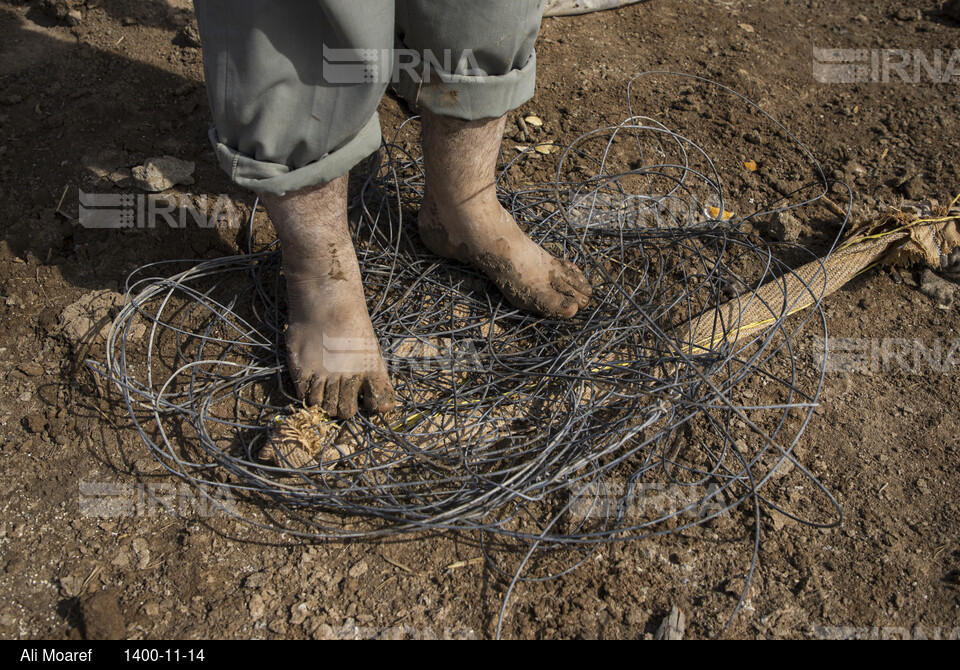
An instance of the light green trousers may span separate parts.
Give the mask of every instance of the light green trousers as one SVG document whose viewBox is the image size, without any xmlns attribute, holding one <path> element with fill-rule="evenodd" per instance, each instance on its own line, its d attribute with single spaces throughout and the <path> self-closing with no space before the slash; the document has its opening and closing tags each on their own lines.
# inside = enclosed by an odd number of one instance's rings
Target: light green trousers
<svg viewBox="0 0 960 670">
<path fill-rule="evenodd" d="M 377 149 L 382 138 L 376 109 L 389 83 L 415 108 L 425 108 L 437 114 L 468 120 L 500 116 L 529 100 L 535 91 L 535 46 L 544 0 L 194 0 L 202 42 L 205 76 L 214 123 L 210 135 L 220 164 L 237 184 L 261 192 L 281 194 L 336 179 Z"/>
</svg>

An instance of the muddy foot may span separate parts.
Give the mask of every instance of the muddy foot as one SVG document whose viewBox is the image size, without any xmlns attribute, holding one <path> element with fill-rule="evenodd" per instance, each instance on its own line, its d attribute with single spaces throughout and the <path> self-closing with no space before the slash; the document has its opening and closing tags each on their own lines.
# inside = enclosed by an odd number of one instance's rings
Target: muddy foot
<svg viewBox="0 0 960 670">
<path fill-rule="evenodd" d="M 395 395 L 366 306 L 359 266 L 347 225 L 346 204 L 346 177 L 329 184 L 281 196 L 262 196 L 280 238 L 289 307 L 289 320 L 286 339 L 290 369 L 300 395 L 309 405 L 319 405 L 331 416 L 345 418 L 353 417 L 361 404 L 369 411 L 387 412 L 395 406 Z"/>
</svg>

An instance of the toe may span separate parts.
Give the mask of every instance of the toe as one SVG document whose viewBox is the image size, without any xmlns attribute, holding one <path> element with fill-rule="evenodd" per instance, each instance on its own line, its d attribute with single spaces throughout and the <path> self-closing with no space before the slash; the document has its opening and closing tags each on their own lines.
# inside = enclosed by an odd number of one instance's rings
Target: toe
<svg viewBox="0 0 960 670">
<path fill-rule="evenodd" d="M 579 308 L 576 301 L 565 295 L 563 299 L 560 303 L 558 311 L 558 315 L 560 318 L 567 319 L 571 318 L 578 312 Z"/>
<path fill-rule="evenodd" d="M 564 319 L 568 319 L 573 317 L 578 311 L 578 305 L 572 296 L 564 294 L 558 291 L 550 291 L 548 295 L 544 296 L 542 305 L 543 309 L 537 311 L 542 311 L 544 315 Z"/>
<path fill-rule="evenodd" d="M 564 277 L 579 293 L 584 295 L 588 298 L 593 294 L 593 289 L 587 280 L 585 276 L 578 266 L 568 261 L 563 261 Z"/>
<path fill-rule="evenodd" d="M 551 282 L 551 287 L 558 293 L 571 299 L 580 309 L 585 308 L 589 303 L 591 297 L 578 290 L 574 284 L 567 280 L 565 276 L 554 277 Z"/>
<path fill-rule="evenodd" d="M 559 301 L 554 300 L 554 308 L 558 316 L 562 318 L 570 318 L 580 309 L 588 305 L 590 298 L 586 295 L 578 290 L 572 283 L 567 280 L 565 275 L 558 276 L 551 275 L 550 288 L 560 297 Z"/>
<path fill-rule="evenodd" d="M 338 416 L 338 409 L 340 393 L 341 378 L 337 377 L 327 378 L 323 394 L 322 408 L 326 411 L 329 416 L 334 417 Z"/>
<path fill-rule="evenodd" d="M 312 383 L 309 388 L 309 395 L 306 396 L 307 404 L 310 405 L 319 405 L 323 402 L 324 395 L 325 379 L 321 377 L 311 376 Z"/>
<path fill-rule="evenodd" d="M 338 409 L 340 418 L 346 419 L 356 415 L 358 408 L 358 399 L 361 383 L 361 377 L 357 375 L 342 379 L 340 387 Z"/>
<path fill-rule="evenodd" d="M 386 413 L 394 408 L 396 404 L 395 391 L 385 376 L 375 376 L 365 379 L 362 387 L 364 407 L 369 411 L 374 412 Z"/>
<path fill-rule="evenodd" d="M 591 299 L 591 295 L 581 291 L 574 285 L 570 283 L 570 286 L 573 291 L 573 297 L 580 309 L 586 308 L 589 304 Z"/>
</svg>

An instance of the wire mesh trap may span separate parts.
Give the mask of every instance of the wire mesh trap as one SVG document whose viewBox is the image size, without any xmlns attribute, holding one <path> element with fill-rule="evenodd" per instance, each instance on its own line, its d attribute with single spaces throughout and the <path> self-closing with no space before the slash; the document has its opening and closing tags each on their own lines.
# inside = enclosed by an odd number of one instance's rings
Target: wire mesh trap
<svg viewBox="0 0 960 670">
<path fill-rule="evenodd" d="M 430 255 L 419 243 L 414 226 L 424 183 L 412 122 L 381 148 L 351 205 L 355 242 L 372 319 L 399 399 L 395 412 L 335 422 L 301 406 L 286 371 L 283 332 L 286 311 L 279 251 L 274 245 L 233 257 L 155 264 L 136 270 L 127 283 L 128 300 L 108 335 L 105 363 L 89 362 L 116 386 L 144 442 L 163 465 L 217 504 L 222 490 L 256 503 L 242 514 L 249 523 L 312 538 L 380 537 L 429 529 L 479 530 L 526 548 L 526 557 L 511 573 L 516 582 L 536 549 L 569 547 L 581 557 L 605 542 L 632 540 L 700 525 L 742 507 L 756 520 L 765 508 L 818 527 L 838 524 L 841 511 L 830 494 L 792 455 L 817 405 L 824 379 L 826 323 L 820 300 L 837 286 L 824 259 L 797 245 L 768 243 L 747 225 L 783 211 L 814 210 L 831 187 L 816 159 L 797 139 L 753 103 L 717 83 L 673 73 L 645 73 L 630 83 L 627 120 L 586 134 L 546 155 L 530 149 L 504 159 L 497 186 L 500 201 L 535 242 L 582 267 L 595 289 L 592 303 L 569 322 L 538 318 L 512 308 L 480 272 Z M 665 121 L 688 124 L 682 104 L 673 118 L 636 115 L 637 100 L 666 100 L 679 89 L 681 101 L 695 95 L 753 116 L 770 134 L 770 166 L 781 162 L 796 174 L 791 188 L 765 186 L 728 150 L 720 114 L 700 123 L 697 141 L 669 129 Z M 677 492 L 668 505 L 637 504 L 650 486 Z M 551 161 L 555 180 L 532 184 L 527 175 Z M 751 573 L 756 561 L 761 525 L 756 522 Z M 827 246 L 833 252 L 847 224 L 848 217 Z M 791 485 L 806 479 L 802 496 Z"/>
</svg>

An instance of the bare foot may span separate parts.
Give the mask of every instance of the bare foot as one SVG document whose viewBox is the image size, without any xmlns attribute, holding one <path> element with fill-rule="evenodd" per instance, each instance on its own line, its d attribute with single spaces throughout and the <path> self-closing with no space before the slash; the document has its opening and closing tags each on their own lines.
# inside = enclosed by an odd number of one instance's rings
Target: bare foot
<svg viewBox="0 0 960 670">
<path fill-rule="evenodd" d="M 345 176 L 327 184 L 294 192 L 281 197 L 269 195 L 261 196 L 280 238 L 290 315 L 286 336 L 289 364 L 300 395 L 311 405 L 318 404 L 332 417 L 349 418 L 357 412 L 360 402 L 370 411 L 387 412 L 395 406 L 395 396 L 366 307 L 359 266 L 347 224 L 346 196 L 347 180 Z"/>
<path fill-rule="evenodd" d="M 422 116 L 424 162 L 427 186 L 419 216 L 419 232 L 426 246 L 437 255 L 469 263 L 486 274 L 514 306 L 548 317 L 569 318 L 588 305 L 592 289 L 580 269 L 572 263 L 555 257 L 531 240 L 501 206 L 496 197 L 494 172 L 506 118 L 465 121 L 435 115 L 426 110 Z"/>
</svg>

